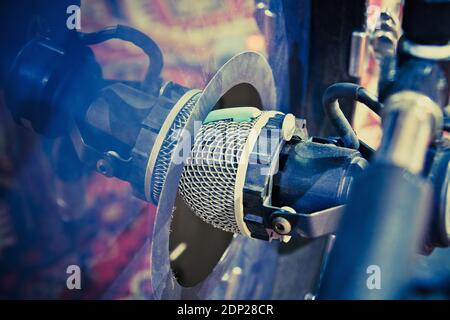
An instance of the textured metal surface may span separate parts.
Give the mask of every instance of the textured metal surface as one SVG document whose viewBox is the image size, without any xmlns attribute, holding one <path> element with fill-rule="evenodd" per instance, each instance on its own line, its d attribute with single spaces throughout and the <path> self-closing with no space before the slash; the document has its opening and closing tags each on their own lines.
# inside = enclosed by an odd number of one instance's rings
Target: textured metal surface
<svg viewBox="0 0 450 320">
<path fill-rule="evenodd" d="M 152 283 L 154 294 L 157 299 L 165 298 L 169 299 L 186 298 L 270 298 L 272 290 L 272 281 L 260 281 L 264 279 L 269 280 L 275 269 L 276 246 L 273 244 L 237 236 L 233 240 L 217 266 L 205 280 L 193 287 L 187 288 L 180 286 L 172 274 L 169 257 L 169 236 L 173 207 L 179 182 L 184 164 L 171 163 L 164 184 L 154 226 L 154 237 L 152 245 L 152 259 L 151 263 Z M 272 72 L 266 60 L 262 55 L 251 52 L 245 52 L 234 57 L 221 68 L 204 90 L 185 126 L 186 130 L 193 134 L 195 121 L 203 121 L 218 101 L 225 93 L 238 84 L 247 83 L 254 87 L 259 94 L 263 105 L 265 109 L 275 109 L 276 99 L 275 87 Z M 232 270 L 240 270 L 237 281 L 226 281 L 226 275 L 232 275 Z M 178 145 L 174 153 L 180 152 L 182 146 Z"/>
<path fill-rule="evenodd" d="M 161 148 L 155 145 L 163 139 L 160 138 L 163 127 L 170 115 L 172 110 L 176 107 L 178 102 L 188 95 L 189 98 L 192 93 L 189 93 L 187 88 L 179 86 L 178 88 L 165 92 L 162 96 L 158 97 L 158 102 L 153 104 L 150 111 L 140 125 L 139 133 L 135 139 L 135 144 L 132 150 L 131 161 L 132 166 L 137 169 L 131 170 L 129 179 L 133 188 L 134 194 L 139 197 L 146 200 L 151 200 L 147 193 L 146 187 L 147 187 L 146 181 L 148 165 L 153 152 L 156 147 Z"/>
<path fill-rule="evenodd" d="M 154 203 L 158 203 L 170 162 L 172 153 L 176 146 L 180 138 L 181 132 L 199 97 L 199 94 L 195 94 L 192 98 L 189 99 L 179 112 L 173 122 L 158 152 L 158 156 L 153 171 L 153 176 L 151 180 L 151 196 Z"/>
<path fill-rule="evenodd" d="M 222 120 L 203 125 L 197 136 L 188 162 L 184 168 L 180 184 L 180 192 L 188 205 L 201 219 L 219 229 L 234 233 L 241 233 L 235 217 L 235 198 L 239 195 L 235 195 L 235 188 L 238 172 L 238 168 L 243 158 L 244 147 L 256 120 L 241 122 L 233 122 Z"/>
</svg>

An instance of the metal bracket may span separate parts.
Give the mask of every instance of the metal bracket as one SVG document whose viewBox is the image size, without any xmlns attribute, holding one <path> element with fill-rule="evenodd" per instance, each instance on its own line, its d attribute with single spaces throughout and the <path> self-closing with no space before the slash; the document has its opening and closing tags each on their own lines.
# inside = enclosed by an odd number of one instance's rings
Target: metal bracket
<svg viewBox="0 0 450 320">
<path fill-rule="evenodd" d="M 316 238 L 325 235 L 331 234 L 337 231 L 345 205 L 341 205 L 312 213 L 311 214 L 297 213 L 289 212 L 283 209 L 276 211 L 271 215 L 270 220 L 275 231 L 280 234 L 280 230 L 278 224 L 282 219 L 290 223 L 290 227 L 282 226 L 281 234 L 283 234 L 282 230 L 290 230 L 284 235 L 292 235 L 290 236 L 298 235 L 305 238 Z"/>
</svg>

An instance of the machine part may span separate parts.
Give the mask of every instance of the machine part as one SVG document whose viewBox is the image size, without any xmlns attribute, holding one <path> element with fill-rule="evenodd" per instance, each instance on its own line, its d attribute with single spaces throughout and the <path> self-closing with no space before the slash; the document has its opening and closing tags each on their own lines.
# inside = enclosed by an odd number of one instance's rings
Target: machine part
<svg viewBox="0 0 450 320">
<path fill-rule="evenodd" d="M 247 173 L 247 168 L 249 161 L 262 161 L 258 157 L 251 159 L 252 152 L 258 140 L 259 135 L 269 122 L 270 119 L 276 117 L 280 113 L 267 111 L 252 120 L 244 122 L 233 122 L 222 120 L 211 122 L 203 126 L 197 136 L 188 162 L 184 168 L 182 177 L 180 181 L 180 192 L 186 202 L 197 215 L 206 222 L 222 230 L 234 233 L 238 233 L 250 236 L 250 232 L 244 222 L 244 210 L 242 202 L 245 182 Z M 280 136 L 281 127 L 278 132 Z"/>
<path fill-rule="evenodd" d="M 178 129 L 182 129 L 184 123 L 189 115 L 196 100 L 199 90 L 190 90 L 178 85 L 171 85 L 165 88 L 162 95 L 155 96 L 122 83 L 115 83 L 102 89 L 95 100 L 90 104 L 83 118 L 79 121 L 72 131 L 72 141 L 79 157 L 85 164 L 95 166 L 97 171 L 108 176 L 113 176 L 130 182 L 136 196 L 157 204 L 160 190 L 171 149 L 178 141 Z"/>
<path fill-rule="evenodd" d="M 286 219 L 282 217 L 277 217 L 272 220 L 272 224 L 274 231 L 281 235 L 288 235 L 291 231 L 292 227 L 289 221 Z"/>
<path fill-rule="evenodd" d="M 37 37 L 27 43 L 16 57 L 10 72 L 10 80 L 6 92 L 7 104 L 17 122 L 49 137 L 70 136 L 78 159 L 109 177 L 116 177 L 130 182 L 136 195 L 144 199 L 145 174 L 152 146 L 157 139 L 161 126 L 174 105 L 180 108 L 180 117 L 170 118 L 174 123 L 183 122 L 190 112 L 186 110 L 194 105 L 195 101 L 183 101 L 182 96 L 189 90 L 179 85 L 167 85 L 160 96 L 160 73 L 163 66 L 163 58 L 159 48 L 153 40 L 138 30 L 120 25 L 89 34 L 78 33 L 73 42 L 65 47 L 46 38 Z M 115 83 L 111 85 L 101 77 L 101 69 L 88 45 L 96 44 L 114 38 L 129 41 L 141 48 L 150 58 L 149 70 L 142 85 L 145 91 L 136 89 L 137 83 Z M 155 194 L 158 194 L 158 186 L 154 186 Z M 151 199 L 157 204 L 157 195 Z M 82 91 L 78 83 L 83 83 Z M 13 83 L 22 83 L 19 87 Z"/>
<path fill-rule="evenodd" d="M 75 113 L 83 113 L 102 85 L 101 70 L 95 59 L 93 52 L 88 47 L 82 46 L 75 42 L 71 46 L 70 50 L 46 38 L 36 37 L 25 45 L 15 58 L 12 66 L 9 71 L 8 79 L 5 89 L 5 95 L 6 103 L 15 121 L 20 124 L 48 137 L 55 137 L 67 135 L 71 127 L 71 119 Z M 81 89 L 79 83 L 85 84 Z"/>
<path fill-rule="evenodd" d="M 421 83 L 432 75 L 433 67 L 427 63 L 429 70 L 407 83 L 398 83 L 399 87 L 410 86 L 410 90 L 396 88 L 395 93 L 389 97 L 383 112 L 383 139 L 373 162 L 366 172 L 355 182 L 354 189 L 347 205 L 334 247 L 329 259 L 322 286 L 321 299 L 397 299 L 408 284 L 412 263 L 412 257 L 423 244 L 425 231 L 428 223 L 432 200 L 432 190 L 430 182 L 423 177 L 423 170 L 428 149 L 433 140 L 440 137 L 442 130 L 442 110 L 430 97 L 435 97 L 439 91 L 436 80 L 426 84 Z M 369 290 L 367 283 L 367 269 L 370 265 L 382 270 L 383 284 L 382 290 Z M 417 66 L 414 62 L 410 71 L 417 72 Z M 413 91 L 416 86 L 421 90 Z M 353 249 L 349 253 L 349 244 Z M 405 74 L 411 74 L 407 69 Z M 423 94 L 424 90 L 428 95 Z"/>
<path fill-rule="evenodd" d="M 397 53 L 399 36 L 400 36 L 399 24 L 395 16 L 386 11 L 382 11 L 379 16 L 375 30 L 371 33 L 370 38 L 371 47 L 372 47 L 379 66 L 378 93 L 380 101 L 384 101 L 386 90 L 394 82 L 397 70 Z"/>
<path fill-rule="evenodd" d="M 272 158 L 268 157 L 265 163 L 249 163 L 244 193 L 244 219 L 251 232 L 252 237 L 264 240 L 278 239 L 285 242 L 285 235 L 277 236 L 278 232 L 272 232 L 272 221 L 277 217 L 282 217 L 288 220 L 292 227 L 291 236 L 306 238 L 316 238 L 333 233 L 337 230 L 341 214 L 340 205 L 346 203 L 354 179 L 360 175 L 367 165 L 367 161 L 363 159 L 358 151 L 350 149 L 338 147 L 327 142 L 321 143 L 299 140 L 294 137 L 290 142 L 286 143 L 279 153 L 274 153 Z M 265 177 L 260 172 L 270 172 Z M 266 163 L 272 163 L 269 170 Z"/>
<path fill-rule="evenodd" d="M 425 45 L 414 43 L 405 39 L 402 43 L 402 51 L 414 57 L 428 60 L 439 61 L 450 61 L 450 44 L 438 45 Z"/>
<path fill-rule="evenodd" d="M 374 162 L 355 183 L 354 188 L 344 212 L 332 251 L 328 259 L 319 295 L 319 299 L 398 299 L 407 284 L 413 264 L 413 256 L 421 245 L 423 234 L 430 208 L 431 192 L 431 186 L 424 178 L 416 176 L 402 168 L 386 163 Z M 381 272 L 382 285 L 381 290 L 370 290 L 367 285 L 368 273 L 369 266 L 378 267 Z"/>
<path fill-rule="evenodd" d="M 276 246 L 268 243 L 252 241 L 240 236 L 233 237 L 230 243 L 218 246 L 216 241 L 209 241 L 206 250 L 200 252 L 188 246 L 181 256 L 171 263 L 169 258 L 171 249 L 175 249 L 183 239 L 202 239 L 204 244 L 204 229 L 200 230 L 188 227 L 195 220 L 200 220 L 193 213 L 178 205 L 174 208 L 176 193 L 183 169 L 184 163 L 170 162 L 162 189 L 154 226 L 155 231 L 152 246 L 152 287 L 156 298 L 189 298 L 224 297 L 229 287 L 229 281 L 221 281 L 231 269 L 237 267 L 242 268 L 240 278 L 245 280 L 245 287 L 240 286 L 239 290 L 233 291 L 232 297 L 240 296 L 249 298 L 256 295 L 260 297 L 270 297 L 272 284 L 268 283 L 262 284 L 256 279 L 260 278 L 253 269 L 251 279 L 249 273 L 255 263 L 259 263 L 264 259 L 267 269 L 261 271 L 261 277 L 266 277 L 273 273 L 276 263 Z M 216 74 L 201 94 L 184 128 L 185 132 L 189 132 L 192 140 L 196 123 L 204 121 L 214 106 L 227 107 L 228 100 L 233 101 L 229 106 L 255 106 L 268 110 L 275 109 L 276 103 L 275 87 L 271 70 L 265 59 L 259 53 L 247 52 L 236 56 L 226 63 Z M 178 271 L 184 273 L 191 280 L 187 283 L 175 278 L 172 271 L 178 262 Z M 226 236 L 222 243 L 231 237 L 231 233 L 225 233 L 200 221 L 198 225 Z M 208 270 L 202 274 L 191 275 L 198 268 L 202 268 L 204 264 L 208 264 Z M 244 88 L 248 93 L 232 97 L 233 91 Z M 178 143 L 172 154 L 180 154 L 184 146 Z M 249 288 L 254 285 L 259 285 L 258 294 Z M 184 219 L 181 224 L 173 224 L 177 218 Z M 206 262 L 207 256 L 213 257 L 214 261 Z M 255 93 L 259 104 L 252 102 Z M 252 261 L 245 259 L 251 255 Z"/>
<path fill-rule="evenodd" d="M 200 90 L 191 90 L 182 97 L 170 111 L 159 130 L 158 135 L 153 146 L 146 168 L 145 175 L 144 189 L 145 193 L 145 198 L 153 203 L 158 204 L 159 199 L 173 152 L 181 136 L 183 128 L 191 113 L 199 97 Z"/>
<path fill-rule="evenodd" d="M 48 0 L 41 1 L 39 5 L 30 5 L 29 0 L 19 0 L 8 3 L 3 3 L 1 7 L 2 18 L 0 24 L 0 29 L 4 31 L 0 37 L 0 42 L 3 43 L 0 60 L 0 86 L 4 87 L 11 80 L 8 74 L 11 66 L 20 49 L 29 41 L 31 37 L 38 34 L 44 38 L 51 39 L 62 46 L 76 40 L 76 30 L 70 30 L 64 27 L 67 19 L 65 12 L 70 5 L 80 5 L 80 0 L 63 0 L 56 3 Z M 39 60 L 38 55 L 33 58 Z M 52 6 L 50 11 L 48 6 Z"/>
<path fill-rule="evenodd" d="M 122 25 L 119 25 L 110 27 L 91 33 L 78 33 L 82 43 L 86 45 L 92 45 L 113 39 L 119 39 L 130 42 L 134 44 L 143 50 L 150 60 L 148 70 L 142 85 L 143 89 L 152 90 L 159 88 L 160 79 L 159 78 L 164 64 L 162 52 L 157 44 L 150 37 L 136 29 Z"/>
<path fill-rule="evenodd" d="M 340 205 L 332 208 L 326 209 L 309 214 L 299 213 L 284 209 L 272 213 L 269 219 L 273 225 L 277 226 L 278 230 L 274 228 L 274 231 L 281 235 L 299 236 L 305 238 L 318 238 L 327 235 L 334 234 L 338 229 L 342 216 L 344 206 Z"/>
<path fill-rule="evenodd" d="M 252 254 L 253 264 L 257 264 L 271 252 L 276 258 L 277 246 L 267 244 L 255 244 L 213 228 L 201 221 L 195 222 L 196 216 L 178 204 L 174 210 L 175 199 L 182 168 L 185 162 L 182 156 L 180 161 L 173 161 L 174 156 L 183 154 L 184 142 L 193 139 L 196 126 L 203 121 L 213 108 L 252 106 L 272 110 L 276 107 L 275 87 L 271 70 L 265 59 L 257 53 L 248 52 L 236 56 L 221 69 L 202 92 L 171 84 L 165 86 L 156 94 L 136 89 L 137 83 L 117 83 L 110 85 L 101 81 L 90 87 L 97 96 L 80 95 L 83 99 L 74 98 L 73 103 L 79 107 L 73 109 L 73 113 L 62 113 L 70 119 L 65 119 L 63 135 L 68 131 L 76 153 L 81 161 L 108 176 L 113 176 L 130 182 L 136 195 L 158 204 L 152 247 L 152 282 L 156 298 L 176 296 L 181 293 L 190 295 L 193 290 L 210 287 L 202 282 L 216 281 L 215 289 L 222 290 L 228 283 L 221 285 L 221 269 L 226 271 L 230 263 L 239 263 L 243 271 L 251 269 L 241 252 Z M 272 284 L 268 283 L 256 293 L 248 288 L 246 298 L 253 293 L 269 297 Z M 170 254 L 182 241 L 188 244 L 186 249 L 171 261 Z M 196 244 L 206 236 L 217 244 L 205 250 Z M 215 267 L 227 248 L 229 252 L 215 272 Z M 287 121 L 284 134 L 290 137 L 292 129 Z M 52 118 L 52 113 L 43 113 L 40 117 L 45 119 Z M 193 141 L 188 141 L 189 148 L 183 157 L 188 157 Z M 274 258 L 272 267 L 268 266 L 267 270 L 272 272 L 277 262 Z M 185 282 L 178 278 L 186 270 Z M 59 94 L 68 93 L 65 86 Z M 243 272 L 241 277 L 249 277 L 248 273 Z M 266 270 L 260 272 L 267 278 Z M 187 139 L 179 133 L 187 133 Z M 184 291 L 187 286 L 194 289 Z M 55 76 L 55 83 L 61 78 Z M 28 121 L 34 121 L 34 114 Z M 152 150 L 159 156 L 152 156 Z M 253 255 L 259 251 L 259 258 Z M 177 280 L 173 276 L 174 271 L 177 275 Z M 191 228 L 195 224 L 200 228 Z M 189 264 L 193 259 L 195 265 Z M 98 88 L 104 86 L 103 91 Z"/>
<path fill-rule="evenodd" d="M 442 186 L 440 203 L 439 218 L 439 229 L 443 245 L 448 247 L 450 244 L 450 187 L 449 189 L 450 181 L 450 167 L 448 164 L 445 176 Z"/>
<path fill-rule="evenodd" d="M 352 33 L 352 37 L 350 51 L 350 56 L 349 69 L 348 71 L 350 76 L 359 78 L 363 76 L 365 72 L 367 66 L 368 52 L 369 38 L 366 32 L 356 31 Z"/>
<path fill-rule="evenodd" d="M 294 115 L 292 114 L 288 114 L 284 116 L 283 123 L 282 122 L 281 132 L 282 136 L 285 141 L 290 141 L 294 135 L 296 131 L 296 119 Z"/>
<path fill-rule="evenodd" d="M 358 149 L 360 144 L 356 134 L 340 108 L 338 99 L 349 98 L 363 103 L 376 113 L 379 113 L 383 106 L 374 98 L 361 86 L 351 83 L 337 83 L 327 88 L 322 97 L 322 104 L 328 117 L 340 136 L 345 147 L 349 148 Z"/>
<path fill-rule="evenodd" d="M 427 60 L 406 56 L 404 61 L 401 62 L 400 67 L 396 74 L 395 81 L 391 87 L 386 90 L 385 95 L 388 96 L 401 91 L 414 91 L 427 96 L 437 104 L 442 107 L 446 105 L 448 97 L 448 82 L 444 71 L 440 64 L 436 61 Z"/>
<path fill-rule="evenodd" d="M 272 204 L 277 207 L 289 206 L 297 212 L 311 214 L 346 203 L 354 180 L 367 168 L 368 163 L 359 152 L 352 149 L 338 147 L 334 145 L 309 141 L 290 143 L 282 150 L 279 168 L 273 179 L 273 191 L 271 197 Z"/>
<path fill-rule="evenodd" d="M 180 182 L 180 191 L 186 202 L 194 212 L 200 213 L 200 218 L 218 228 L 233 233 L 247 233 L 246 228 L 238 223 L 243 220 L 235 216 L 234 206 L 238 199 L 242 198 L 242 190 L 237 190 L 234 183 L 238 178 L 239 167 L 249 156 L 244 154 L 246 142 L 253 128 L 258 121 L 258 117 L 253 120 L 242 123 L 238 122 L 220 121 L 211 122 L 203 126 L 196 138 L 191 154 L 185 167 Z M 201 195 L 201 201 L 197 201 L 197 195 Z M 218 207 L 219 212 L 215 212 Z"/>
<path fill-rule="evenodd" d="M 399 24 L 396 18 L 387 11 L 382 11 L 379 16 L 375 30 L 374 29 L 370 36 L 370 41 L 374 50 L 375 54 L 378 59 L 382 59 L 385 57 L 392 57 L 396 55 L 397 49 L 397 45 L 399 37 Z"/>
<path fill-rule="evenodd" d="M 239 166 L 245 161 L 243 153 L 244 147 L 252 129 L 257 120 L 242 123 L 219 121 L 210 123 L 202 127 L 196 139 L 192 152 L 184 169 L 180 184 L 180 191 L 184 199 L 194 212 L 198 214 L 205 221 L 220 229 L 234 233 L 249 233 L 243 225 L 239 225 L 240 220 L 235 215 L 234 206 L 238 199 L 242 198 L 242 190 L 237 190 L 234 183 L 238 178 Z"/>
<path fill-rule="evenodd" d="M 271 221 L 267 219 L 268 215 L 275 210 L 284 210 L 280 208 L 272 206 L 271 197 L 273 186 L 273 178 L 279 169 L 280 155 L 285 145 L 294 138 L 290 135 L 287 135 L 288 140 L 285 139 L 286 134 L 283 134 L 283 127 L 288 123 L 294 124 L 289 115 L 281 115 L 279 114 L 270 119 L 257 138 L 248 159 L 243 187 L 243 198 L 240 200 L 239 205 L 236 209 L 242 210 L 243 214 L 242 218 L 248 228 L 249 234 L 246 235 L 257 239 L 268 240 L 277 239 L 281 241 L 286 241 L 286 236 L 277 233 L 273 231 Z M 294 140 L 299 140 L 296 136 Z"/>
<path fill-rule="evenodd" d="M 376 156 L 377 160 L 404 168 L 415 174 L 419 174 L 424 167 L 426 154 L 429 144 L 431 140 L 440 136 L 442 131 L 443 117 L 440 107 L 428 97 L 422 94 L 412 91 L 402 91 L 391 96 L 386 103 L 386 110 L 384 111 L 383 124 L 384 132 L 381 145 Z"/>
<path fill-rule="evenodd" d="M 433 197 L 434 196 L 432 215 L 428 232 L 425 244 L 426 248 L 441 247 L 446 247 L 450 246 L 450 171 L 450 147 L 448 139 L 438 142 L 431 152 L 432 164 L 428 178 L 432 181 L 434 189 Z"/>
<path fill-rule="evenodd" d="M 236 107 L 234 108 L 230 108 L 214 110 L 209 114 L 203 123 L 205 125 L 211 122 L 219 121 L 220 120 L 224 121 L 241 122 L 248 122 L 258 117 L 262 114 L 262 111 L 254 107 Z"/>
<path fill-rule="evenodd" d="M 292 134 L 287 135 L 288 141 L 284 140 L 283 128 L 292 127 L 288 131 L 292 133 L 295 129 L 291 116 L 273 112 L 263 112 L 255 117 L 243 122 L 232 121 L 232 109 L 221 110 L 222 117 L 203 125 L 196 137 L 193 149 L 185 167 L 180 182 L 180 193 L 187 204 L 196 215 L 207 223 L 221 230 L 264 240 L 278 239 L 283 241 L 287 239 L 278 236 L 295 235 L 305 237 L 318 237 L 334 232 L 337 228 L 341 210 L 325 210 L 345 203 L 352 185 L 353 179 L 363 171 L 367 163 L 357 151 L 332 145 L 305 141 L 301 141 L 297 138 L 291 143 L 285 144 L 291 140 Z M 281 220 L 289 224 L 284 227 Z"/>
</svg>

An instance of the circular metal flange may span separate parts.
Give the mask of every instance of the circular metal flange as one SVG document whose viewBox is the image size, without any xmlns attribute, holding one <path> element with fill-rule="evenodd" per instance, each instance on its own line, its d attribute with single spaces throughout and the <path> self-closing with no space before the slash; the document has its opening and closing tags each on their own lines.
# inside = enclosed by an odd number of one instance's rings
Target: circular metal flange
<svg viewBox="0 0 450 320">
<path fill-rule="evenodd" d="M 423 59 L 437 61 L 450 61 L 450 43 L 443 45 L 424 45 L 418 44 L 404 39 L 402 47 L 403 51 L 407 53 L 412 56 Z"/>
<path fill-rule="evenodd" d="M 162 190 L 154 224 L 151 259 L 151 274 L 153 295 L 157 299 L 204 298 L 224 298 L 237 297 L 229 291 L 237 290 L 229 287 L 223 289 L 226 281 L 222 281 L 234 268 L 239 268 L 241 279 L 247 275 L 246 271 L 252 269 L 252 262 L 254 257 L 259 256 L 267 263 L 267 267 L 260 271 L 265 277 L 275 271 L 269 265 L 268 261 L 274 260 L 277 248 L 274 243 L 269 243 L 246 238 L 242 236 L 235 236 L 223 256 L 209 276 L 198 284 L 189 288 L 181 286 L 174 277 L 170 266 L 169 237 L 175 201 L 184 163 L 171 161 Z M 258 93 L 264 110 L 274 110 L 276 106 L 276 96 L 275 85 L 272 71 L 267 61 L 261 54 L 253 52 L 244 52 L 230 59 L 215 75 L 204 89 L 185 125 L 184 131 L 190 134 L 191 143 L 193 143 L 195 127 L 204 120 L 219 100 L 223 96 L 232 88 L 243 83 L 251 85 Z M 253 280 L 238 281 L 246 285 L 248 290 L 242 288 L 238 289 L 241 295 L 250 292 L 250 287 L 259 286 L 259 296 L 254 298 L 264 298 L 264 292 L 270 292 L 271 288 L 261 286 L 261 278 L 255 276 L 253 271 Z M 182 152 L 184 143 L 179 143 L 173 153 L 178 155 Z M 269 282 L 266 286 L 272 286 Z"/>
<path fill-rule="evenodd" d="M 152 202 L 157 205 L 168 167 L 171 155 L 180 137 L 182 127 L 189 116 L 199 96 L 200 90 L 193 90 L 189 91 L 181 97 L 179 101 L 173 106 L 160 129 L 154 145 L 149 156 L 145 176 L 145 182 L 144 187 L 145 199 Z"/>
</svg>

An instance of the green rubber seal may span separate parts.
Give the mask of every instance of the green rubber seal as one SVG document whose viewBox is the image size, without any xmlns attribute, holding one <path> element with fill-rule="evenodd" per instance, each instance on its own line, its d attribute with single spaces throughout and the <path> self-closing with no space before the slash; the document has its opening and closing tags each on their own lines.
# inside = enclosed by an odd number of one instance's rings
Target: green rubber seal
<svg viewBox="0 0 450 320">
<path fill-rule="evenodd" d="M 259 116 L 263 112 L 255 107 L 234 107 L 232 108 L 228 108 L 215 110 L 209 113 L 205 120 L 204 120 L 203 124 L 219 121 L 247 122 Z"/>
</svg>

